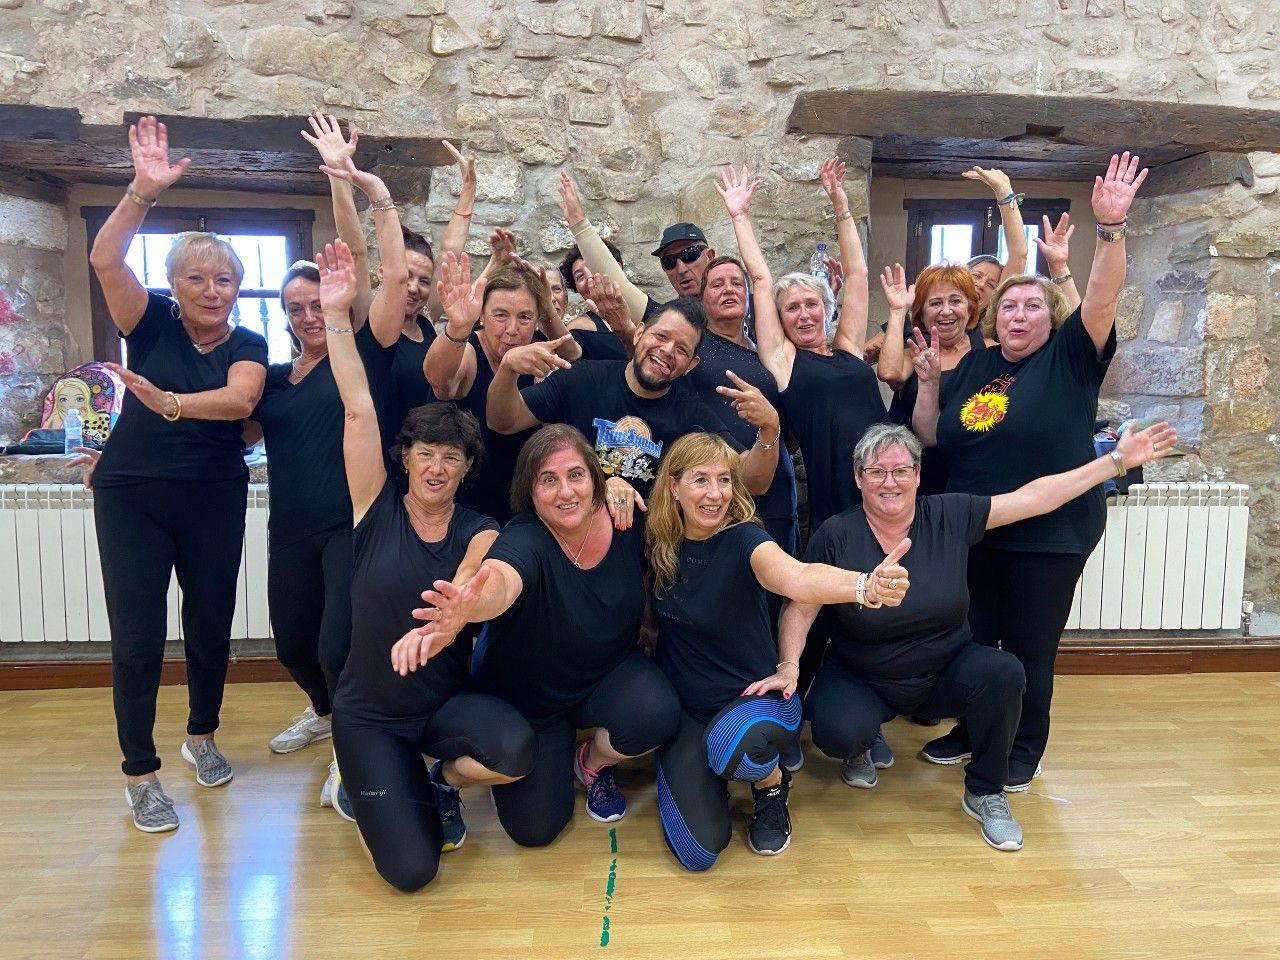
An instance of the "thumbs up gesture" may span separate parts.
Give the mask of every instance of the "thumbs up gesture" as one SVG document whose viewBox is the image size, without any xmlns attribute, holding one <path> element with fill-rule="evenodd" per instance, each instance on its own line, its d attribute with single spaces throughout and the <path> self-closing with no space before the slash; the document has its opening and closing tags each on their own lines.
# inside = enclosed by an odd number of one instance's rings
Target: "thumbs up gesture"
<svg viewBox="0 0 1280 960">
<path fill-rule="evenodd" d="M 907 569 L 900 564 L 900 560 L 911 548 L 911 538 L 903 538 L 900 542 L 873 571 L 867 578 L 866 593 L 868 601 L 872 604 L 881 604 L 893 607 L 900 605 L 909 587 L 909 578 Z"/>
</svg>

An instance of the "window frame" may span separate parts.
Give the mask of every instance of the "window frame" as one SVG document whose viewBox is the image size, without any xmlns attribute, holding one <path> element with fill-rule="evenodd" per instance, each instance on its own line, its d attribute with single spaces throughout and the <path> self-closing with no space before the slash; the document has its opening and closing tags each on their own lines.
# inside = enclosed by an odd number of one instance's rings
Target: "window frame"
<svg viewBox="0 0 1280 960">
<path fill-rule="evenodd" d="M 285 238 L 286 257 L 289 262 L 311 257 L 313 251 L 312 238 L 316 211 L 304 208 L 272 207 L 237 207 L 219 208 L 174 206 L 154 208 L 137 233 L 144 234 L 171 234 L 186 231 L 205 231 L 223 235 L 281 235 Z M 112 320 L 96 274 L 88 268 L 93 355 L 96 359 L 120 362 L 121 355 L 119 331 Z M 116 208 L 112 206 L 81 206 L 80 213 L 86 224 L 86 261 L 101 227 Z M 242 288 L 239 296 L 253 298 L 274 295 L 278 292 Z"/>
<path fill-rule="evenodd" d="M 913 198 L 902 201 L 907 214 L 907 241 L 904 261 L 908 277 L 916 277 L 930 262 L 931 229 L 938 224 L 968 224 L 974 228 L 975 250 L 971 256 L 987 253 L 997 255 L 1001 223 L 998 206 L 993 200 L 950 198 Z M 1067 198 L 1035 198 L 1024 200 L 1021 205 L 1024 222 L 1039 224 L 1041 215 L 1048 215 L 1053 224 L 1061 214 L 1070 212 L 1071 200 Z M 1036 271 L 1044 275 L 1048 268 L 1038 250 L 1036 256 Z"/>
</svg>

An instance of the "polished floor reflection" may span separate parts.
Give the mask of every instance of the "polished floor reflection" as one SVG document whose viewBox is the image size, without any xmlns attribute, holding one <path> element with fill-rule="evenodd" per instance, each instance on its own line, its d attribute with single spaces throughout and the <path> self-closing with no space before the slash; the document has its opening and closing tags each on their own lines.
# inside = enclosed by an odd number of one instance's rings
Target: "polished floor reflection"
<svg viewBox="0 0 1280 960">
<path fill-rule="evenodd" d="M 615 832 L 580 813 L 557 844 L 539 851 L 518 850 L 500 833 L 486 792 L 465 791 L 468 841 L 446 857 L 437 881 L 416 896 L 401 895 L 381 882 L 361 853 L 353 828 L 317 803 L 330 755 L 325 745 L 280 758 L 265 745 L 302 705 L 296 689 L 280 684 L 229 687 L 219 743 L 236 768 L 236 779 L 223 789 L 199 789 L 179 757 L 186 689 L 162 690 L 159 729 L 165 788 L 177 803 L 182 825 L 175 835 L 145 836 L 132 828 L 125 809 L 108 690 L 0 693 L 0 958 L 201 958 L 584 958 L 894 957 L 958 958 L 1280 957 L 1280 676 L 1263 674 L 1185 677 L 1060 677 L 1053 740 L 1044 778 L 1011 802 L 1028 838 L 1020 854 L 989 851 L 959 806 L 960 769 L 928 766 L 913 756 L 931 731 L 895 720 L 885 731 L 899 758 L 873 791 L 851 790 L 840 783 L 837 764 L 811 756 L 792 790 L 795 840 L 784 856 L 768 859 L 750 854 L 741 837 L 750 800 L 739 788 L 734 842 L 710 874 L 691 876 L 680 869 L 661 842 L 648 764 L 621 776 L 633 807 Z"/>
</svg>

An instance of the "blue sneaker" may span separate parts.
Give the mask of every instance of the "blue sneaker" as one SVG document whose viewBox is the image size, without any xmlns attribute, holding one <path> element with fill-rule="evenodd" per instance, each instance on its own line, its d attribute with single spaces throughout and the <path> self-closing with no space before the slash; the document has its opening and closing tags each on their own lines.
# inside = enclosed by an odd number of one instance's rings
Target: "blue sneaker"
<svg viewBox="0 0 1280 960">
<path fill-rule="evenodd" d="M 875 739 L 869 747 L 870 758 L 876 768 L 885 769 L 892 767 L 894 763 L 894 755 L 892 750 L 883 738 L 882 732 L 878 731 Z"/>
<path fill-rule="evenodd" d="M 585 768 L 585 761 L 591 742 L 589 738 L 576 750 L 574 758 L 574 773 L 586 789 L 587 795 L 586 809 L 589 815 L 598 822 L 607 823 L 621 819 L 626 813 L 626 799 L 618 789 L 614 779 L 614 765 L 605 765 L 593 774 Z"/>
<path fill-rule="evenodd" d="M 443 829 L 442 853 L 456 850 L 462 846 L 466 838 L 466 828 L 461 811 L 463 805 L 460 795 L 460 789 L 449 786 L 443 777 L 443 760 L 437 760 L 431 769 L 430 776 L 436 791 L 437 806 Z"/>
<path fill-rule="evenodd" d="M 336 812 L 347 821 L 355 823 L 355 817 L 345 784 L 340 775 L 333 796 L 333 806 Z"/>
</svg>

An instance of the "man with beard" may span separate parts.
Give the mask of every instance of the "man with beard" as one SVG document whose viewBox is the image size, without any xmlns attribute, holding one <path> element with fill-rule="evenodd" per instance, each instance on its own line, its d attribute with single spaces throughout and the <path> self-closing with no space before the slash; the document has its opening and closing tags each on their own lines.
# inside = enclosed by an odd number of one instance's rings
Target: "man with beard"
<svg viewBox="0 0 1280 960">
<path fill-rule="evenodd" d="M 632 361 L 579 361 L 568 370 L 542 343 L 511 349 L 503 358 L 489 388 L 487 408 L 488 428 L 508 435 L 546 423 L 570 423 L 592 440 L 608 480 L 608 504 L 616 526 L 623 530 L 631 525 L 635 505 L 643 510 L 664 448 L 686 433 L 702 431 L 718 434 L 740 453 L 745 483 L 754 495 L 764 494 L 772 482 L 777 466 L 780 429 L 777 411 L 757 389 L 730 371 L 716 392 L 728 398 L 740 418 L 752 426 L 751 447 L 738 440 L 685 376 L 698 365 L 698 354 L 707 321 L 697 300 L 682 297 L 663 306 L 637 331 Z M 542 382 L 519 390 L 518 377 L 547 376 Z"/>
</svg>

